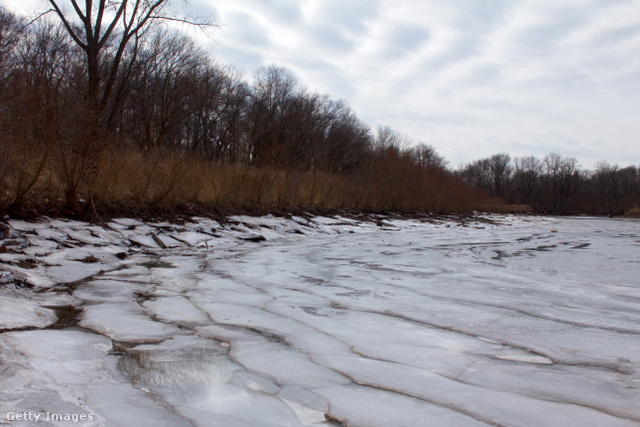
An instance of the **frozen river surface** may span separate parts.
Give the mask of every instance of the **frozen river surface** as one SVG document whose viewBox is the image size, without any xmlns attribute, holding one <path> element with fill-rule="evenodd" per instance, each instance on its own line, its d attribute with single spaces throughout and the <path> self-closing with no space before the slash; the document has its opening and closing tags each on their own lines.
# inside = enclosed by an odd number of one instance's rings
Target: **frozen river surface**
<svg viewBox="0 0 640 427">
<path fill-rule="evenodd" d="M 253 218 L 235 217 L 225 224 L 202 218 L 183 225 L 143 223 L 132 219 L 113 220 L 105 227 L 70 221 L 51 220 L 35 223 L 14 221 L 0 262 L 0 424 L 33 425 L 36 414 L 41 415 L 37 425 L 138 426 L 288 426 L 311 425 L 383 426 L 640 426 L 640 222 L 635 220 L 490 216 L 463 223 L 456 221 L 385 220 L 379 224 L 336 217 Z M 21 421 L 16 414 L 33 417 Z"/>
</svg>

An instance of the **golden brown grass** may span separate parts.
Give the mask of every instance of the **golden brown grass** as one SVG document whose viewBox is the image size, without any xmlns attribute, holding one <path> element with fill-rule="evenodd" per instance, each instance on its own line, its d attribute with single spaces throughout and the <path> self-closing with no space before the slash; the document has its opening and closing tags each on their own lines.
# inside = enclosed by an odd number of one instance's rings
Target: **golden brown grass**
<svg viewBox="0 0 640 427">
<path fill-rule="evenodd" d="M 500 202 L 488 198 L 484 193 L 469 188 L 450 174 L 440 170 L 426 171 L 417 169 L 409 171 L 402 163 L 376 163 L 350 174 L 284 169 L 271 166 L 257 167 L 240 164 L 219 164 L 207 162 L 195 156 L 157 152 L 152 153 L 114 147 L 101 150 L 98 154 L 92 153 L 90 159 L 83 159 L 84 172 L 76 174 L 73 183 L 69 184 L 69 163 L 66 157 L 62 163 L 60 156 L 46 154 L 40 149 L 4 153 L 4 165 L 11 164 L 15 167 L 0 169 L 0 208 L 19 215 L 25 211 L 37 214 L 76 213 L 87 215 L 106 213 L 131 213 L 150 211 L 174 212 L 219 210 L 224 211 L 289 211 L 303 209 L 322 211 L 337 210 L 427 212 L 462 212 L 500 209 Z M 70 186 L 77 202 L 69 206 Z"/>
<path fill-rule="evenodd" d="M 640 208 L 635 208 L 625 212 L 624 217 L 625 218 L 640 218 Z"/>
</svg>

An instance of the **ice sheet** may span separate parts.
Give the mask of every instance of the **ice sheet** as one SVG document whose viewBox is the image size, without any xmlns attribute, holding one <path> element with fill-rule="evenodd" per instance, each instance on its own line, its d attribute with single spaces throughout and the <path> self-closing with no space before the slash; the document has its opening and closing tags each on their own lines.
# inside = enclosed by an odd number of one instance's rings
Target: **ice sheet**
<svg viewBox="0 0 640 427">
<path fill-rule="evenodd" d="M 201 217 L 180 225 L 117 218 L 107 228 L 74 221 L 14 222 L 15 250 L 1 257 L 0 329 L 15 330 L 0 334 L 0 411 L 63 411 L 95 415 L 96 425 L 199 425 L 251 426 L 346 425 L 352 426 L 493 425 L 631 426 L 640 424 L 640 257 L 640 221 L 598 218 L 559 218 L 486 215 L 461 220 L 380 218 L 382 223 L 343 217 L 231 217 L 224 225 Z M 48 306 L 77 306 L 77 325 L 60 331 L 48 329 L 54 318 Z M 152 232 L 168 243 L 164 250 L 151 238 Z M 250 234 L 267 238 L 259 243 L 242 240 Z M 25 327 L 46 328 L 38 331 L 16 331 Z"/>
</svg>

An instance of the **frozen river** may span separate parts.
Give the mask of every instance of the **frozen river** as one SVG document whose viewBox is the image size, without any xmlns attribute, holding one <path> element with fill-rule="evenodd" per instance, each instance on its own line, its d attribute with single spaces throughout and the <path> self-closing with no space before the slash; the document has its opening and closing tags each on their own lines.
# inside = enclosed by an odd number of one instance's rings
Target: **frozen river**
<svg viewBox="0 0 640 427">
<path fill-rule="evenodd" d="M 311 425 L 382 426 L 640 426 L 640 220 L 485 216 L 473 221 L 434 220 L 428 221 L 386 219 L 378 224 L 337 217 L 254 218 L 237 216 L 224 225 L 204 218 L 183 225 L 143 223 L 132 219 L 113 220 L 107 227 L 70 221 L 14 222 L 0 262 L 0 424 L 70 426 L 288 426 Z"/>
</svg>

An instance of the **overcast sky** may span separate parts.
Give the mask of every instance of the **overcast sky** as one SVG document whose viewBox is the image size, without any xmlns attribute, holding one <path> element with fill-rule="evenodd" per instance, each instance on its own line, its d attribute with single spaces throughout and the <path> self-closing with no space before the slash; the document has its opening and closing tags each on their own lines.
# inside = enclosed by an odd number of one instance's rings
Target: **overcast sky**
<svg viewBox="0 0 640 427">
<path fill-rule="evenodd" d="M 542 158 L 551 151 L 577 158 L 583 167 L 592 168 L 599 159 L 623 166 L 640 163 L 640 0 L 229 0 L 189 0 L 189 8 L 200 15 L 214 14 L 222 27 L 206 43 L 222 63 L 238 66 L 249 77 L 260 66 L 275 64 L 290 68 L 310 90 L 328 94 L 335 99 L 342 99 L 357 111 L 359 117 L 373 128 L 386 124 L 415 140 L 430 144 L 454 166 L 504 151 L 512 156 L 533 155 Z M 5 4 L 41 4 L 36 0 L 5 0 Z"/>
</svg>

